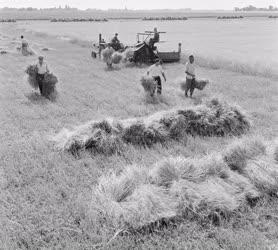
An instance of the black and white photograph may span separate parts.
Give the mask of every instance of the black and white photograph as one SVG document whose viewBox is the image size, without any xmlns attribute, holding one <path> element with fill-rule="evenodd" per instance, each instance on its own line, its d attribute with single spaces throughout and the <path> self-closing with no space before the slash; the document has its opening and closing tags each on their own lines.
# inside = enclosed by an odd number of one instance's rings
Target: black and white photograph
<svg viewBox="0 0 278 250">
<path fill-rule="evenodd" d="M 38 250 L 42 249 L 93 250 L 272 250 L 278 250 L 278 0 L 64 0 L 0 0 L 0 250 Z"/>
</svg>

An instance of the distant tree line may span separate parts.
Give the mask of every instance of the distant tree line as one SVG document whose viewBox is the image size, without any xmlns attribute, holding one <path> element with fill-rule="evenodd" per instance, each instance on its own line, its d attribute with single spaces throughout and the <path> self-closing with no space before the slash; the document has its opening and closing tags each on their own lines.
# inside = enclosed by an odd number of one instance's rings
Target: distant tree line
<svg viewBox="0 0 278 250">
<path fill-rule="evenodd" d="M 235 7 L 234 10 L 237 11 L 278 11 L 278 8 L 271 5 L 267 8 L 258 8 L 254 6 L 250 5 L 249 6 L 242 8 Z"/>
<path fill-rule="evenodd" d="M 145 17 L 141 20 L 146 21 L 155 21 L 153 20 L 157 21 L 159 20 L 162 21 L 168 21 L 183 20 L 188 20 L 188 18 L 186 17 Z"/>
<path fill-rule="evenodd" d="M 49 21 L 54 22 L 108 22 L 108 19 L 104 18 L 97 18 L 99 19 L 93 18 L 54 18 Z"/>
<path fill-rule="evenodd" d="M 56 7 L 50 8 L 46 8 L 40 9 L 31 7 L 23 8 L 13 8 L 5 7 L 1 9 L 0 10 L 7 11 L 32 11 L 45 10 L 49 11 L 54 10 L 78 10 L 77 8 L 73 8 L 68 5 L 64 5 L 66 6 L 64 8 L 60 6 L 57 9 Z"/>
<path fill-rule="evenodd" d="M 0 23 L 4 23 L 5 21 L 5 23 L 7 22 L 11 23 L 9 22 L 16 22 L 16 20 L 14 19 L 0 19 Z"/>
</svg>

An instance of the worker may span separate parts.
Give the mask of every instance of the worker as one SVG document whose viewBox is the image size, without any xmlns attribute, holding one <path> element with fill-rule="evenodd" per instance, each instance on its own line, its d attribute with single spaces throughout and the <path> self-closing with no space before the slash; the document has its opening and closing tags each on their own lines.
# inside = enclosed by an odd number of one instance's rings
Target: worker
<svg viewBox="0 0 278 250">
<path fill-rule="evenodd" d="M 153 39 L 154 43 L 159 42 L 160 38 L 159 33 L 157 29 L 158 28 L 154 28 L 154 35 Z"/>
<path fill-rule="evenodd" d="M 193 93 L 195 88 L 195 66 L 194 62 L 195 60 L 193 55 L 191 55 L 189 56 L 189 60 L 186 64 L 186 71 L 185 69 L 186 77 L 186 83 L 185 96 L 188 97 L 188 91 L 190 91 L 190 97 L 192 98 Z"/>
<path fill-rule="evenodd" d="M 119 51 L 117 50 L 121 49 L 121 45 L 119 40 L 118 37 L 118 33 L 115 33 L 115 35 L 113 39 L 111 41 L 111 45 L 114 50 Z"/>
<path fill-rule="evenodd" d="M 151 65 L 147 71 L 147 75 L 150 75 L 154 79 L 157 84 L 157 94 L 160 95 L 162 94 L 162 88 L 161 75 L 162 75 L 166 83 L 166 77 L 161 65 L 162 65 L 162 63 L 160 59 L 156 59 L 154 64 L 152 66 Z M 151 93 L 151 96 L 155 95 L 153 94 L 155 93 Z"/>
<path fill-rule="evenodd" d="M 115 35 L 113 39 L 111 41 L 111 43 L 117 44 L 115 43 L 120 43 L 119 39 L 118 38 L 118 33 L 115 33 Z"/>
<path fill-rule="evenodd" d="M 28 42 L 25 40 L 23 35 L 21 35 L 21 51 L 24 56 L 29 55 L 28 48 Z"/>
<path fill-rule="evenodd" d="M 44 62 L 44 58 L 43 56 L 39 56 L 38 58 L 38 62 L 36 66 L 37 66 L 38 73 L 37 74 L 37 79 L 39 87 L 40 93 L 42 96 L 43 92 L 43 82 L 46 74 L 50 72 L 49 71 L 47 64 Z"/>
<path fill-rule="evenodd" d="M 158 28 L 154 28 L 153 36 L 154 37 L 150 38 L 149 42 L 149 46 L 152 48 L 154 48 L 154 44 L 158 42 L 159 42 L 160 38 L 159 33 L 157 29 Z"/>
</svg>

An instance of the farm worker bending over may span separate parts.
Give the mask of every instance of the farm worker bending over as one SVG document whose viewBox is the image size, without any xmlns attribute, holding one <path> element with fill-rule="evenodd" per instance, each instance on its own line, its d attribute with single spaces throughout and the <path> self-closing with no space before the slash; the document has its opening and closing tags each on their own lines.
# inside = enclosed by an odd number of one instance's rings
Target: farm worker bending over
<svg viewBox="0 0 278 250">
<path fill-rule="evenodd" d="M 162 65 L 162 63 L 160 59 L 156 59 L 154 64 L 148 68 L 147 75 L 150 75 L 156 81 L 157 85 L 157 94 L 160 95 L 161 95 L 162 91 L 161 74 L 162 75 L 166 83 L 166 77 L 161 65 Z M 150 96 L 153 96 L 154 92 L 153 94 Z"/>
<path fill-rule="evenodd" d="M 40 93 L 42 94 L 43 85 L 43 81 L 46 74 L 47 73 L 49 73 L 49 70 L 47 65 L 44 61 L 44 57 L 43 56 L 39 56 L 38 59 L 39 60 L 36 66 L 37 66 L 38 73 L 37 75 L 37 79 L 39 87 Z"/>
<path fill-rule="evenodd" d="M 186 77 L 186 84 L 185 95 L 187 98 L 188 94 L 189 89 L 190 91 L 190 97 L 192 97 L 194 91 L 195 85 L 195 73 L 194 56 L 192 55 L 189 56 L 189 60 L 186 64 L 186 71 L 185 69 Z"/>
</svg>

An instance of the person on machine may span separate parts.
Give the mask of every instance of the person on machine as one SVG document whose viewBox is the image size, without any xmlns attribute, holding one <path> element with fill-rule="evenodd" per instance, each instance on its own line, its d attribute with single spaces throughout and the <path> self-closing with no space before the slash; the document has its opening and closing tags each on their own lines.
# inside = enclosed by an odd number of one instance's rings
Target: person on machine
<svg viewBox="0 0 278 250">
<path fill-rule="evenodd" d="M 158 42 L 159 42 L 160 38 L 159 32 L 158 32 L 157 28 L 154 28 L 153 36 L 154 37 L 150 38 L 149 42 L 149 46 L 152 48 L 154 48 L 154 44 Z"/>
<path fill-rule="evenodd" d="M 157 94 L 160 95 L 162 94 L 162 88 L 161 75 L 162 75 L 166 83 L 166 77 L 161 65 L 163 65 L 162 64 L 161 60 L 157 58 L 155 61 L 155 64 L 151 65 L 147 71 L 147 75 L 151 76 L 156 81 L 157 85 Z M 155 94 L 153 93 L 150 95 L 152 96 Z"/>
<path fill-rule="evenodd" d="M 118 38 L 118 34 L 117 32 L 111 41 L 111 47 L 116 51 L 120 50 L 121 49 L 121 45 L 119 39 Z"/>
</svg>

